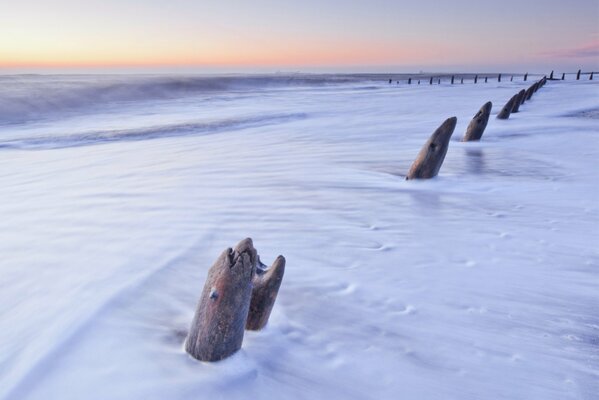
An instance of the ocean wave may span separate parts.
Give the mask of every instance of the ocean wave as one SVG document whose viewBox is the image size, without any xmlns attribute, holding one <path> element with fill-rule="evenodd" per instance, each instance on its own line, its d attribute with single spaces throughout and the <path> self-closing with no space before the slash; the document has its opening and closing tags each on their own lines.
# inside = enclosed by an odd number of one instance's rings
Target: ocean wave
<svg viewBox="0 0 599 400">
<path fill-rule="evenodd" d="M 151 100 L 173 99 L 206 94 L 214 95 L 218 93 L 254 91 L 264 89 L 307 86 L 312 87 L 364 81 L 365 77 L 345 75 L 297 75 L 237 76 L 143 76 L 57 75 L 53 76 L 43 75 L 26 75 L 0 76 L 0 125 L 18 124 L 42 119 L 58 114 L 78 113 L 87 111 L 96 112 L 99 108 L 116 103 L 126 102 L 133 103 Z"/>
<path fill-rule="evenodd" d="M 58 136 L 39 136 L 0 141 L 0 150 L 23 149 L 27 150 L 48 149 L 87 146 L 120 141 L 135 141 L 148 140 L 169 137 L 213 134 L 228 131 L 284 123 L 306 118 L 306 113 L 295 113 L 291 114 L 277 114 L 207 121 L 202 121 L 128 129 L 97 131 L 70 134 Z"/>
</svg>

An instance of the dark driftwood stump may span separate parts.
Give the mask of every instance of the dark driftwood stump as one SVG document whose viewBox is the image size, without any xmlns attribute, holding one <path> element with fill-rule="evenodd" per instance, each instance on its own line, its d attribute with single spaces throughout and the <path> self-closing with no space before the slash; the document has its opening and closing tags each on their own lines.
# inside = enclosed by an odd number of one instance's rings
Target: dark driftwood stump
<svg viewBox="0 0 599 400">
<path fill-rule="evenodd" d="M 511 113 L 511 111 L 513 107 L 514 102 L 515 102 L 518 95 L 514 95 L 505 105 L 497 115 L 497 119 L 508 119 Z"/>
<path fill-rule="evenodd" d="M 492 103 L 487 101 L 481 108 L 474 117 L 469 124 L 462 140 L 463 142 L 472 141 L 478 141 L 482 136 L 487 125 L 492 107 Z"/>
<path fill-rule="evenodd" d="M 266 270 L 258 267 L 253 279 L 253 287 L 250 306 L 246 326 L 246 330 L 261 330 L 267 323 L 273 307 L 283 278 L 285 267 L 285 258 L 282 256 L 278 256 L 270 268 Z"/>
<path fill-rule="evenodd" d="M 210 269 L 185 345 L 186 351 L 195 358 L 202 361 L 218 361 L 230 356 L 241 348 L 252 292 L 252 281 L 255 271 L 255 266 L 257 259 L 257 253 L 253 246 L 252 240 L 248 238 L 242 241 L 233 249 L 228 249 L 223 252 Z"/>
<path fill-rule="evenodd" d="M 441 167 L 447 152 L 449 141 L 457 123 L 457 118 L 453 117 L 446 120 L 430 137 L 421 150 L 406 176 L 406 180 L 417 179 L 428 179 L 436 176 Z"/>
<path fill-rule="evenodd" d="M 525 94 L 526 91 L 525 90 L 521 90 L 518 94 L 516 99 L 515 100 L 512 108 L 511 113 L 515 113 L 519 112 L 519 108 L 523 101 Z"/>
</svg>

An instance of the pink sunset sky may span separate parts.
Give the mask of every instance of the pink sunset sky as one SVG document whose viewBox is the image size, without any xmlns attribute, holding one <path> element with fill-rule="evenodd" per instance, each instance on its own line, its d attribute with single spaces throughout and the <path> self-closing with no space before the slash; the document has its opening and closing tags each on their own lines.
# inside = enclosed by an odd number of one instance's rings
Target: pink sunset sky
<svg viewBox="0 0 599 400">
<path fill-rule="evenodd" d="M 517 71 L 540 70 L 572 71 L 581 68 L 588 71 L 599 69 L 599 4 L 596 0 L 548 1 L 507 0 L 501 1 L 394 1 L 382 0 L 360 1 L 323 0 L 257 1 L 227 0 L 213 2 L 185 0 L 91 0 L 85 1 L 63 0 L 22 0 L 3 4 L 0 16 L 0 70 L 12 72 L 53 71 L 154 71 L 261 72 L 283 70 L 314 72 L 364 72 L 436 70 L 453 71 Z"/>
</svg>

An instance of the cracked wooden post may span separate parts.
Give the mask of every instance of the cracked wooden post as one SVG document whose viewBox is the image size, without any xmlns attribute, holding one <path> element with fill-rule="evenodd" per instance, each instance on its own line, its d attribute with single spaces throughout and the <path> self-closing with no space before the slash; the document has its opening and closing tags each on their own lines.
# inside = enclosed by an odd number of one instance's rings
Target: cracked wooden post
<svg viewBox="0 0 599 400">
<path fill-rule="evenodd" d="M 519 112 L 519 108 L 523 101 L 525 94 L 526 91 L 523 89 L 518 93 L 517 97 L 514 102 L 511 112 L 512 113 L 517 113 Z"/>
<path fill-rule="evenodd" d="M 508 119 L 511 113 L 511 111 L 513 107 L 514 102 L 515 102 L 518 95 L 516 94 L 508 101 L 498 114 L 496 118 L 499 119 Z"/>
<path fill-rule="evenodd" d="M 247 238 L 239 243 L 234 249 L 229 248 L 222 253 L 210 269 L 204 287 L 185 345 L 186 351 L 193 357 L 202 361 L 216 361 L 221 360 L 233 354 L 241 348 L 252 294 L 252 280 L 254 276 L 257 254 L 251 239 Z"/>
<path fill-rule="evenodd" d="M 267 323 L 273 307 L 283 278 L 286 262 L 284 257 L 280 255 L 275 260 L 270 268 L 266 269 L 261 268 L 261 263 L 258 264 L 253 280 L 253 287 L 248 317 L 246 324 L 246 330 L 261 330 Z"/>
<path fill-rule="evenodd" d="M 457 117 L 451 117 L 446 120 L 429 138 L 419 153 L 416 159 L 412 165 L 406 177 L 406 180 L 419 179 L 427 179 L 435 177 L 438 173 L 442 165 L 447 152 L 450 138 L 454 131 L 457 121 Z"/>
<path fill-rule="evenodd" d="M 473 118 L 469 124 L 465 133 L 462 139 L 462 142 L 473 141 L 478 141 L 482 136 L 487 125 L 492 107 L 492 103 L 487 101 L 481 108 Z"/>
</svg>

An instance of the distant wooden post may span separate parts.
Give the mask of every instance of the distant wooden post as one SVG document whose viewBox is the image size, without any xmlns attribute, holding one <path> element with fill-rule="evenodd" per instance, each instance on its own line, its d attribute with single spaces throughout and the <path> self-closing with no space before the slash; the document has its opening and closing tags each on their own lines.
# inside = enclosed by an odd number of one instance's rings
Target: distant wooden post
<svg viewBox="0 0 599 400">
<path fill-rule="evenodd" d="M 565 80 L 565 73 L 563 73 L 562 76 L 561 80 Z"/>
<path fill-rule="evenodd" d="M 408 84 L 411 84 L 412 82 L 412 78 L 409 78 L 408 80 Z"/>
<path fill-rule="evenodd" d="M 478 79 L 478 75 L 476 75 L 474 81 L 475 84 L 477 84 Z"/>
<path fill-rule="evenodd" d="M 431 75 L 429 83 L 431 86 L 433 82 L 433 78 Z"/>
<path fill-rule="evenodd" d="M 516 98 L 512 107 L 511 113 L 517 113 L 519 112 L 519 108 L 523 101 L 525 94 L 526 91 L 523 88 L 518 94 Z"/>
<path fill-rule="evenodd" d="M 499 119 L 508 119 L 511 113 L 511 111 L 516 100 L 518 96 L 518 94 L 516 94 L 509 100 L 498 114 L 496 118 Z"/>
<path fill-rule="evenodd" d="M 525 73 L 524 77 L 524 81 L 527 81 L 528 75 L 528 73 Z"/>
<path fill-rule="evenodd" d="M 591 72 L 589 80 L 593 80 L 593 76 L 594 72 Z"/>
<path fill-rule="evenodd" d="M 454 83 L 455 76 L 453 75 L 452 74 L 451 81 L 452 86 Z"/>
<path fill-rule="evenodd" d="M 438 80 L 438 84 L 440 84 L 441 80 L 440 82 L 440 77 Z"/>
<path fill-rule="evenodd" d="M 419 79 L 418 81 L 418 85 L 420 85 L 421 81 Z"/>
<path fill-rule="evenodd" d="M 422 148 L 406 176 L 406 180 L 419 179 L 427 179 L 435 177 L 439 171 L 446 155 L 450 139 L 454 131 L 457 121 L 457 117 L 453 117 L 446 120 L 430 137 Z"/>
<path fill-rule="evenodd" d="M 488 77 L 485 77 L 485 83 L 489 82 L 488 81 Z"/>
<path fill-rule="evenodd" d="M 391 84 L 392 83 L 392 79 L 389 79 L 389 82 L 387 83 Z"/>
<path fill-rule="evenodd" d="M 510 79 L 510 82 L 513 82 L 513 74 Z"/>
<path fill-rule="evenodd" d="M 461 84 L 465 83 L 464 82 L 464 78 L 462 76 L 461 80 Z"/>
<path fill-rule="evenodd" d="M 501 78 L 502 76 L 500 73 L 498 76 L 498 82 L 501 82 Z"/>
<path fill-rule="evenodd" d="M 580 80 L 581 70 L 579 69 L 577 73 L 576 80 Z"/>
<path fill-rule="evenodd" d="M 466 132 L 462 140 L 463 142 L 472 141 L 479 141 L 487 125 L 490 114 L 492 107 L 492 102 L 488 102 L 484 104 L 471 121 L 467 128 Z"/>
<path fill-rule="evenodd" d="M 552 70 L 550 74 L 549 79 L 552 80 L 554 79 L 554 71 Z"/>
</svg>

